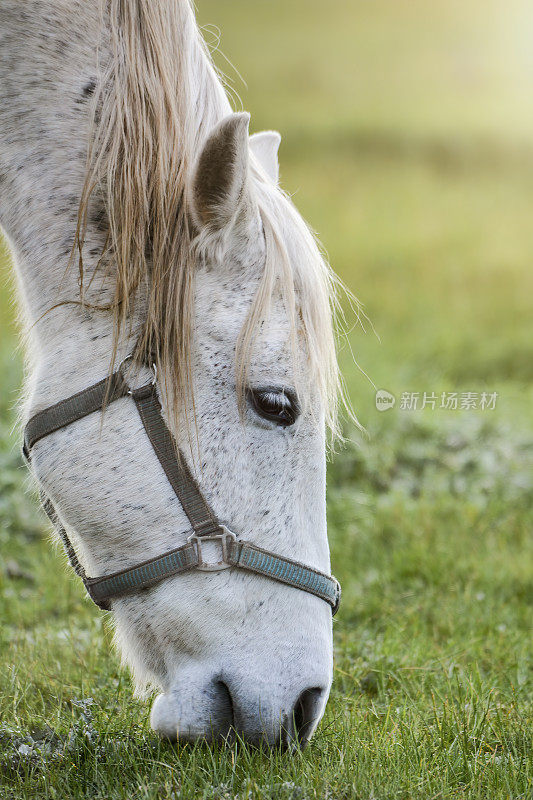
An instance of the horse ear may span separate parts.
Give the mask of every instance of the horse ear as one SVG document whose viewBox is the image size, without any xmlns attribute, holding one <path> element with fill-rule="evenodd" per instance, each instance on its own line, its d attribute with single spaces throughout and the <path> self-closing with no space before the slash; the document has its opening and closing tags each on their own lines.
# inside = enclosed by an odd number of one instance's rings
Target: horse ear
<svg viewBox="0 0 533 800">
<path fill-rule="evenodd" d="M 250 149 L 272 181 L 277 184 L 279 180 L 279 169 L 278 152 L 281 141 L 281 135 L 276 131 L 264 131 L 251 135 L 249 141 Z"/>
<path fill-rule="evenodd" d="M 191 191 L 191 208 L 194 221 L 199 228 L 207 226 L 213 230 L 221 230 L 230 224 L 245 211 L 248 198 L 247 188 L 249 167 L 248 130 L 250 118 L 249 113 L 234 113 L 223 119 L 213 130 L 206 141 L 201 151 L 195 168 Z"/>
</svg>

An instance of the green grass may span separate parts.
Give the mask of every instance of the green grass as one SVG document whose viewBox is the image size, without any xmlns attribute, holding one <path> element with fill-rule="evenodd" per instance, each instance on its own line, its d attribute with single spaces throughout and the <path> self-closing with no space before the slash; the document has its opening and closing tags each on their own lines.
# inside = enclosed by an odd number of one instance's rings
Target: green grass
<svg viewBox="0 0 533 800">
<path fill-rule="evenodd" d="M 377 385 L 398 396 L 394 411 L 377 412 L 371 383 L 355 365 L 347 346 L 340 353 L 347 385 L 367 436 L 348 429 L 349 441 L 330 467 L 328 511 L 333 563 L 344 590 L 343 606 L 335 623 L 335 682 L 325 719 L 307 751 L 290 755 L 261 753 L 240 745 L 221 750 L 203 745 L 178 747 L 159 742 L 148 729 L 148 705 L 133 699 L 128 677 L 111 648 L 111 625 L 91 607 L 47 540 L 45 523 L 28 495 L 12 422 L 23 370 L 7 288 L 0 288 L 0 546 L 0 798 L 240 798 L 302 798 L 531 800 L 533 789 L 532 737 L 533 465 L 533 269 L 533 144 L 529 144 L 533 110 L 532 12 L 525 0 L 409 1 L 273 0 L 267 3 L 201 1 L 201 19 L 222 27 L 222 49 L 248 79 L 248 89 L 236 84 L 256 128 L 277 127 L 283 131 L 282 180 L 322 237 L 337 271 L 362 301 L 381 338 L 355 327 L 348 338 L 358 363 Z M 398 400 L 402 392 L 499 392 L 494 411 L 401 411 Z"/>
</svg>

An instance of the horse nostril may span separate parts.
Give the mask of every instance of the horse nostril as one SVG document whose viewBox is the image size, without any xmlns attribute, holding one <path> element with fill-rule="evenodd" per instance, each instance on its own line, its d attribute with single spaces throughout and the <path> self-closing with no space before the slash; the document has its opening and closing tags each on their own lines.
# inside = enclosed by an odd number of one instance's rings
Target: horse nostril
<svg viewBox="0 0 533 800">
<path fill-rule="evenodd" d="M 218 691 L 218 697 L 220 705 L 223 710 L 224 715 L 230 726 L 234 727 L 235 722 L 234 717 L 233 699 L 228 685 L 223 680 L 218 680 L 215 685 Z"/>
<path fill-rule="evenodd" d="M 289 738 L 297 740 L 301 747 L 305 745 L 311 736 L 318 721 L 322 705 L 321 700 L 324 693 L 323 689 L 319 687 L 311 687 L 303 691 L 298 698 L 292 712 L 291 717 L 288 722 L 288 728 Z"/>
<path fill-rule="evenodd" d="M 184 742 L 193 742 L 201 738 L 210 741 L 226 741 L 231 737 L 234 724 L 233 703 L 230 691 L 226 683 L 217 679 L 210 679 L 208 675 L 205 681 L 200 680 L 196 683 L 192 680 L 177 684 L 168 692 L 160 695 L 155 699 L 151 713 L 151 724 L 153 729 L 163 737 Z"/>
</svg>

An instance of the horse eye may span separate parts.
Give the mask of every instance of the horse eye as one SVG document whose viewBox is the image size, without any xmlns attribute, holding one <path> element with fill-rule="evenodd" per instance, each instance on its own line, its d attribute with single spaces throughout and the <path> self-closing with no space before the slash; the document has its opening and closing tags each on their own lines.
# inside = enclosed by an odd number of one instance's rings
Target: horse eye
<svg viewBox="0 0 533 800">
<path fill-rule="evenodd" d="M 300 412 L 296 396 L 290 390 L 274 388 L 266 388 L 262 389 L 249 389 L 247 393 L 252 407 L 257 414 L 265 419 L 272 421 L 282 427 L 288 427 L 294 424 Z"/>
</svg>

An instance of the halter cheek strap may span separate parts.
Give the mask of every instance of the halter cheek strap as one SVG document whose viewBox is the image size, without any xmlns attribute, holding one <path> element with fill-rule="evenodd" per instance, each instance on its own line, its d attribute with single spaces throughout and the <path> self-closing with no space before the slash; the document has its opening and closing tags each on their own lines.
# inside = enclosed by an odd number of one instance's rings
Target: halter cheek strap
<svg viewBox="0 0 533 800">
<path fill-rule="evenodd" d="M 147 435 L 161 465 L 192 526 L 192 533 L 185 544 L 164 554 L 111 574 L 98 577 L 88 577 L 80 563 L 66 531 L 48 497 L 41 491 L 41 500 L 44 509 L 59 534 L 72 567 L 82 580 L 91 599 L 102 609 L 109 610 L 111 599 L 152 587 L 166 578 L 196 569 L 202 571 L 217 571 L 233 567 L 257 574 L 315 595 L 328 603 L 334 615 L 339 607 L 341 593 L 340 585 L 335 578 L 303 564 L 258 547 L 250 542 L 241 540 L 224 525 L 220 523 L 205 499 L 191 473 L 183 455 L 177 451 L 174 441 L 163 419 L 154 381 L 137 389 L 130 389 L 120 368 L 111 376 L 36 414 L 27 423 L 24 434 L 23 454 L 30 464 L 32 446 L 52 433 L 102 409 L 105 405 L 127 396 L 132 396 Z M 206 559 L 206 543 L 216 544 L 220 551 L 218 560 L 212 561 Z"/>
</svg>

